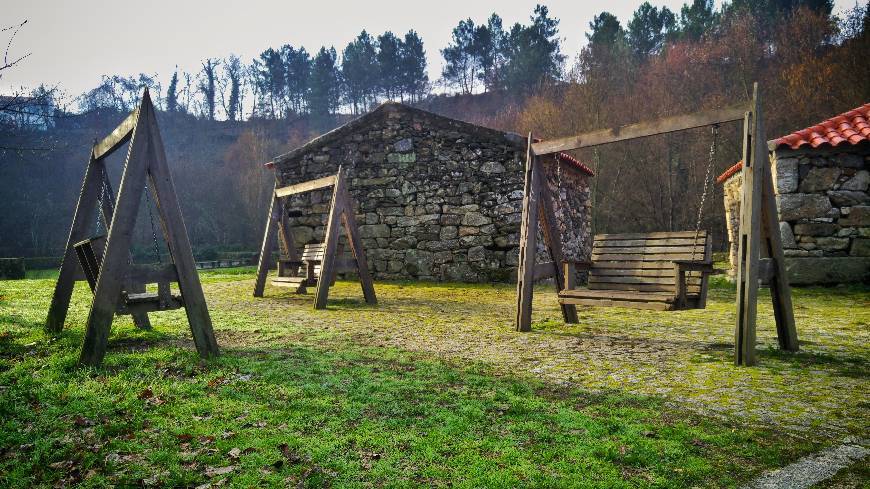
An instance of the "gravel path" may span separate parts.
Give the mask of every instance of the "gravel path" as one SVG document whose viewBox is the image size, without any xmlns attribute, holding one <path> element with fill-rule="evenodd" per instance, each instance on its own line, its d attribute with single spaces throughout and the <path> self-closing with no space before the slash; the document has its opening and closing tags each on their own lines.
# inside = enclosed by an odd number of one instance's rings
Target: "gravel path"
<svg viewBox="0 0 870 489">
<path fill-rule="evenodd" d="M 780 469 L 766 473 L 750 483 L 744 489 L 804 489 L 833 477 L 837 472 L 870 455 L 868 440 L 851 440 L 847 439 L 841 444 L 805 457 L 792 464 Z"/>
</svg>

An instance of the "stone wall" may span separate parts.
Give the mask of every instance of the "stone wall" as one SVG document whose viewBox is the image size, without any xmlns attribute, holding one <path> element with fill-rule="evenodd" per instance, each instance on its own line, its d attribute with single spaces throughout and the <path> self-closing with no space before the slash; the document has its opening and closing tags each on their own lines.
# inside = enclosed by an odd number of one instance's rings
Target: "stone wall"
<svg viewBox="0 0 870 489">
<path fill-rule="evenodd" d="M 376 110 L 275 160 L 280 185 L 287 185 L 335 173 L 339 165 L 347 172 L 371 272 L 378 279 L 411 279 L 482 282 L 515 280 L 521 215 L 525 142 L 521 137 L 464 123 L 398 104 L 386 104 Z M 569 256 L 580 260 L 588 257 L 590 246 L 590 210 L 588 206 L 588 175 L 551 160 L 544 162 L 549 182 L 571 205 L 555 204 Z M 322 241 L 331 193 L 324 190 L 292 197 L 289 201 L 289 216 L 297 245 Z"/>
<path fill-rule="evenodd" d="M 848 150 L 824 149 L 777 150 L 774 154 L 772 170 L 775 181 L 781 234 L 790 277 L 794 283 L 829 283 L 867 280 L 870 269 L 870 196 L 867 189 L 870 184 L 870 148 L 866 145 L 849 147 Z M 737 240 L 741 175 L 737 174 L 725 182 L 725 202 L 731 240 L 731 256 L 732 270 L 737 257 Z"/>
</svg>

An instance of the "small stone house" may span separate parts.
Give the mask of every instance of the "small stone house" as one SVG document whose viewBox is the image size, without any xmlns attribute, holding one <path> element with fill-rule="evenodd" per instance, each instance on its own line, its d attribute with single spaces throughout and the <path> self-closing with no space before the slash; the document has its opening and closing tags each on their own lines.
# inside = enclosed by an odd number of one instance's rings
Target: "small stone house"
<svg viewBox="0 0 870 489">
<path fill-rule="evenodd" d="M 870 180 L 870 103 L 857 108 L 807 128 L 769 142 L 781 232 L 789 278 L 793 284 L 813 284 L 870 281 L 870 196 L 867 191 Z M 723 184 L 732 271 L 736 262 L 739 225 L 742 163 L 738 163 L 719 176 L 718 181 Z"/>
<path fill-rule="evenodd" d="M 347 173 L 369 265 L 374 278 L 480 282 L 516 280 L 526 149 L 525 137 L 463 122 L 392 101 L 273 160 L 278 185 L 284 186 L 336 173 L 340 164 Z M 567 258 L 588 259 L 591 247 L 590 169 L 569 155 L 560 154 L 543 161 L 554 200 Z M 297 246 L 323 241 L 331 191 L 323 190 L 291 197 L 287 209 Z"/>
</svg>

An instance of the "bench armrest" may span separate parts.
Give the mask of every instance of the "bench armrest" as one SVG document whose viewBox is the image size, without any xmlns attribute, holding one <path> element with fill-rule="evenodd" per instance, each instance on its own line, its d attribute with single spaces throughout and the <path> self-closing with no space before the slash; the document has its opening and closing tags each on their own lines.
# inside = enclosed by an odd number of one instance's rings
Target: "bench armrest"
<svg viewBox="0 0 870 489">
<path fill-rule="evenodd" d="M 572 290 L 576 288 L 575 277 L 576 270 L 587 271 L 592 267 L 592 263 L 588 261 L 563 261 L 563 275 L 564 283 L 562 284 L 562 288 L 568 290 Z"/>
<path fill-rule="evenodd" d="M 714 273 L 713 263 L 709 261 L 677 260 L 673 261 L 676 270 L 685 272 L 688 271 L 693 271 L 705 273 Z"/>
<path fill-rule="evenodd" d="M 576 270 L 583 271 L 591 269 L 593 265 L 592 261 L 587 261 L 564 261 L 565 265 L 570 265 Z"/>
</svg>

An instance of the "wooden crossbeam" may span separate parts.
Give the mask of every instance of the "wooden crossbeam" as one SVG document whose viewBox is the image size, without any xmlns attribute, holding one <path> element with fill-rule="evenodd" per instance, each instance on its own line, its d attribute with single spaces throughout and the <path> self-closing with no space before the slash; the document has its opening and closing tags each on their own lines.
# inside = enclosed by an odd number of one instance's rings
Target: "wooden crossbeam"
<svg viewBox="0 0 870 489">
<path fill-rule="evenodd" d="M 129 140 L 137 123 L 139 115 L 139 108 L 137 107 L 107 136 L 102 140 L 96 144 L 93 151 L 95 159 L 101 159 L 109 155 Z"/>
<path fill-rule="evenodd" d="M 311 191 L 332 186 L 335 185 L 336 179 L 336 175 L 331 175 L 326 177 L 299 183 L 275 189 L 275 196 L 280 197 L 286 197 L 292 195 Z"/>
<path fill-rule="evenodd" d="M 568 137 L 533 143 L 532 148 L 536 155 L 542 155 L 623 141 L 718 124 L 742 120 L 747 109 L 745 104 L 735 106 L 658 119 L 654 121 L 642 122 L 615 128 L 598 130 Z"/>
</svg>

